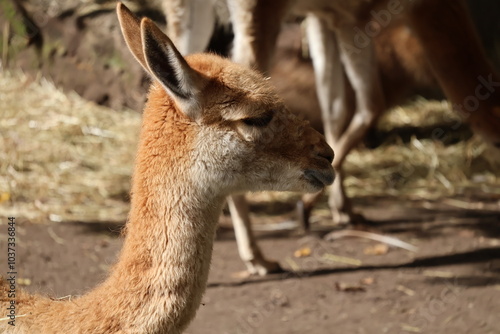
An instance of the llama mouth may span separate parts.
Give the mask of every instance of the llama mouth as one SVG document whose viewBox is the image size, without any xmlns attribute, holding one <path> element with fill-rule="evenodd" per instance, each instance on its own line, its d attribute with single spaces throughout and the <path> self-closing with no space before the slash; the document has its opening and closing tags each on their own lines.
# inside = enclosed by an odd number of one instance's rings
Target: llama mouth
<svg viewBox="0 0 500 334">
<path fill-rule="evenodd" d="M 334 176 L 333 169 L 323 170 L 317 170 L 309 169 L 304 171 L 304 176 L 307 181 L 314 186 L 320 188 L 327 186 L 332 184 L 334 180 Z"/>
</svg>

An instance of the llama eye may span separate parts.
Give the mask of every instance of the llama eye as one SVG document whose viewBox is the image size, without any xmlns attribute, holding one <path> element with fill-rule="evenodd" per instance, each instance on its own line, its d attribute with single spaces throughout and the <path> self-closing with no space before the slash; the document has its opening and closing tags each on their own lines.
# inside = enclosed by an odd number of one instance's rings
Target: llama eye
<svg viewBox="0 0 500 334">
<path fill-rule="evenodd" d="M 273 114 L 272 112 L 268 112 L 261 116 L 252 118 L 246 118 L 241 120 L 243 123 L 249 126 L 259 127 L 263 127 L 269 124 L 273 118 Z"/>
</svg>

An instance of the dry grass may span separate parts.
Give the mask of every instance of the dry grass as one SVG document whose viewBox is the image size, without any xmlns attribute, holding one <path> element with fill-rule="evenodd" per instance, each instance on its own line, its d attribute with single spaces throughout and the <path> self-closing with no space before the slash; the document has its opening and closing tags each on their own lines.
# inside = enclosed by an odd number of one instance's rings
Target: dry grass
<svg viewBox="0 0 500 334">
<path fill-rule="evenodd" d="M 42 78 L 33 82 L 21 75 L 4 73 L 0 77 L 0 193 L 4 201 L 0 206 L 0 216 L 10 215 L 34 221 L 65 221 L 69 220 L 88 221 L 102 220 L 111 221 L 123 221 L 126 217 L 128 205 L 124 199 L 128 192 L 140 120 L 140 114 L 129 111 L 119 112 L 98 106 L 82 99 L 74 93 L 66 95 Z"/>
<path fill-rule="evenodd" d="M 383 131 L 389 131 L 395 128 L 408 126 L 431 127 L 441 123 L 460 121 L 458 115 L 451 110 L 447 101 L 427 100 L 423 98 L 418 98 L 406 105 L 394 107 L 383 115 L 378 122 L 377 128 Z"/>
<path fill-rule="evenodd" d="M 65 94 L 43 79 L 32 81 L 19 74 L 2 73 L 0 80 L 0 216 L 12 216 L 36 222 L 57 221 L 125 221 L 128 208 L 127 196 L 138 135 L 140 114 L 130 111 L 117 112 L 86 101 L 75 94 Z M 381 195 L 412 199 L 430 199 L 466 193 L 471 189 L 482 192 L 494 198 L 500 198 L 500 161 L 498 152 L 476 138 L 449 146 L 429 140 L 418 140 L 414 138 L 408 143 L 385 144 L 374 150 L 362 149 L 354 151 L 347 159 L 346 168 L 348 192 L 350 196 L 372 196 Z M 420 100 L 408 107 L 394 109 L 385 116 L 380 125 L 385 130 L 410 124 L 430 126 L 454 116 L 445 103 Z M 255 201 L 283 200 L 298 197 L 272 193 L 252 195 Z"/>
<path fill-rule="evenodd" d="M 400 140 L 395 143 L 383 145 L 374 150 L 360 149 L 352 152 L 348 157 L 346 163 L 346 183 L 348 194 L 355 197 L 381 195 L 391 195 L 399 198 L 420 199 L 435 199 L 455 195 L 481 192 L 489 197 L 500 198 L 500 151 L 484 142 L 477 136 L 449 145 L 430 139 L 419 140 L 414 135 L 409 143 L 404 143 Z M 416 126 L 440 130 L 443 123 L 455 125 L 460 123 L 460 119 L 449 107 L 447 101 L 428 101 L 424 99 L 419 99 L 408 105 L 394 108 L 385 114 L 378 124 L 378 128 L 387 131 L 399 127 Z M 455 136 L 448 130 L 447 136 Z"/>
</svg>

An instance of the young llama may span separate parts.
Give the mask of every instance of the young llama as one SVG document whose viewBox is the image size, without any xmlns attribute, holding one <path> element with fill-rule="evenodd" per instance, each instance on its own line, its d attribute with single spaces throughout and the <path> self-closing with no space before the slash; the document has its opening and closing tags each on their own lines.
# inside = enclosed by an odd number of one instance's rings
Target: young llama
<svg viewBox="0 0 500 334">
<path fill-rule="evenodd" d="M 4 320 L 0 322 L 0 333 L 69 334 L 181 333 L 194 317 L 206 286 L 216 226 L 226 196 L 233 192 L 271 190 L 316 192 L 333 182 L 333 152 L 320 134 L 288 112 L 265 78 L 256 72 L 214 55 L 200 54 L 183 58 L 168 38 L 147 17 L 139 21 L 123 4 L 118 4 L 117 10 L 123 34 L 132 53 L 153 79 L 144 115 L 133 180 L 131 206 L 123 249 L 109 277 L 99 286 L 82 297 L 61 301 L 17 291 L 16 302 L 16 327 L 11 326 Z M 0 286 L 0 306 L 4 313 L 10 302 L 7 297 L 8 286 L 4 280 Z"/>
</svg>

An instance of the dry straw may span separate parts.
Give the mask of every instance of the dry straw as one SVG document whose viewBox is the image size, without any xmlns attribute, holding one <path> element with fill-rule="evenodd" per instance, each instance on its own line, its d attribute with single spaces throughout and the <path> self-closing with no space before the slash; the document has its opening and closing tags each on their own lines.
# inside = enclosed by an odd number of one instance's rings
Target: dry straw
<svg viewBox="0 0 500 334">
<path fill-rule="evenodd" d="M 30 80 L 22 74 L 2 73 L 0 79 L 0 192 L 4 201 L 0 205 L 0 216 L 11 215 L 33 221 L 124 221 L 128 210 L 127 198 L 140 120 L 140 114 L 129 111 L 117 112 L 110 109 L 98 106 L 81 98 L 75 93 L 64 94 L 45 79 Z"/>
<path fill-rule="evenodd" d="M 437 138 L 456 138 L 465 137 L 453 144 L 448 145 L 439 140 L 427 139 L 418 139 L 414 136 L 407 142 L 403 143 L 398 137 L 374 150 L 363 149 L 355 150 L 348 156 L 346 166 L 347 175 L 346 182 L 349 195 L 357 197 L 364 196 L 390 195 L 400 198 L 429 200 L 458 195 L 478 195 L 483 198 L 500 199 L 500 151 L 475 136 L 470 138 L 461 135 L 464 131 L 457 127 L 461 123 L 457 114 L 452 111 L 446 101 L 430 101 L 419 99 L 408 105 L 395 108 L 386 113 L 379 122 L 378 128 L 391 133 L 397 128 L 416 127 L 428 129 L 429 133 L 445 134 Z"/>
</svg>

